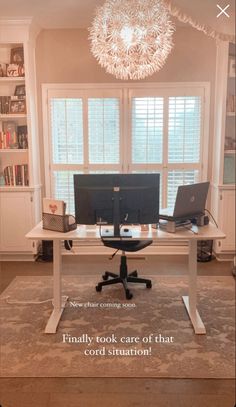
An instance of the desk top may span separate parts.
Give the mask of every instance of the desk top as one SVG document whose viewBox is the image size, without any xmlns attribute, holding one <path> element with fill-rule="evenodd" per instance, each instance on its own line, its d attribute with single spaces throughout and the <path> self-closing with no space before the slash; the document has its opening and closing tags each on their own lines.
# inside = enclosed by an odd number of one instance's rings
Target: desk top
<svg viewBox="0 0 236 407">
<path fill-rule="evenodd" d="M 150 224 L 147 230 L 143 231 L 140 226 L 132 225 L 131 227 L 127 225 L 123 227 L 130 228 L 132 231 L 132 238 L 142 240 L 147 239 L 151 239 L 154 241 L 162 240 L 163 241 L 175 240 L 182 241 L 186 241 L 191 239 L 202 240 L 213 240 L 225 238 L 225 234 L 214 225 L 210 223 L 210 224 L 206 226 L 198 227 L 198 234 L 194 234 L 191 230 L 182 229 L 173 234 L 160 229 L 153 229 Z M 78 225 L 77 229 L 66 233 L 57 232 L 43 229 L 42 226 L 42 222 L 39 222 L 30 232 L 26 234 L 26 238 L 34 240 L 83 240 L 90 241 L 100 239 L 100 231 L 98 226 L 94 225 Z M 112 228 L 110 227 L 104 226 L 102 230 Z M 125 237 L 121 238 L 125 240 Z"/>
</svg>

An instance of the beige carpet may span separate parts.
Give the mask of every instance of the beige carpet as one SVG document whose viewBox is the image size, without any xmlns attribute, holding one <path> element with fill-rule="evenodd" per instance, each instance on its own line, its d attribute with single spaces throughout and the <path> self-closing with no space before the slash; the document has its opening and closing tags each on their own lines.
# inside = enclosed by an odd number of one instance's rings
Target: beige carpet
<svg viewBox="0 0 236 407">
<path fill-rule="evenodd" d="M 52 308 L 50 302 L 35 305 L 9 304 L 4 298 L 9 297 L 9 301 L 42 301 L 52 297 L 52 277 L 17 277 L 0 297 L 1 313 L 1 377 L 152 377 L 187 378 L 234 378 L 234 277 L 198 277 L 199 303 L 199 310 L 207 330 L 207 335 L 195 335 L 182 302 L 181 296 L 187 293 L 187 281 L 185 277 L 171 276 L 152 276 L 153 288 L 149 290 L 141 286 L 133 287 L 134 298 L 130 301 L 124 300 L 124 294 L 120 285 L 107 287 L 99 294 L 95 290 L 96 278 L 69 276 L 63 278 L 63 292 L 70 296 L 70 302 L 63 314 L 58 331 L 55 335 L 44 335 L 44 329 Z M 69 343 L 68 338 L 77 338 L 77 343 Z M 98 353 L 98 355 L 85 355 L 85 352 Z M 63 344 L 63 334 L 67 336 L 67 342 Z M 113 341 L 107 344 L 101 341 Z"/>
</svg>

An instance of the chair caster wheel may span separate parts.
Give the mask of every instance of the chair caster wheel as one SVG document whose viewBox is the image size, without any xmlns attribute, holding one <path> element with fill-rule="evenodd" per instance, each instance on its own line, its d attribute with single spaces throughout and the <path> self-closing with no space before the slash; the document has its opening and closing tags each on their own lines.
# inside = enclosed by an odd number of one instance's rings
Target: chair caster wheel
<svg viewBox="0 0 236 407">
<path fill-rule="evenodd" d="M 109 277 L 106 272 L 103 276 L 102 274 L 102 277 L 104 281 L 108 280 Z"/>
<path fill-rule="evenodd" d="M 148 289 L 152 288 L 152 284 L 153 283 L 150 282 L 146 283 L 146 288 L 148 288 Z"/>
<path fill-rule="evenodd" d="M 133 294 L 128 290 L 126 290 L 126 299 L 129 300 L 133 298 Z"/>
<path fill-rule="evenodd" d="M 97 292 L 101 292 L 102 290 L 102 286 L 98 285 L 95 287 Z"/>
</svg>

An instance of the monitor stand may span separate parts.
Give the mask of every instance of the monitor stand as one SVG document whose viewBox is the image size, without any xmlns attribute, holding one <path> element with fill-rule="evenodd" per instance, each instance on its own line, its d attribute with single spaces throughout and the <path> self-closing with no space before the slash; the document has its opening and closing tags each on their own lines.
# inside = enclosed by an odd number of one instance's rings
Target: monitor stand
<svg viewBox="0 0 236 407">
<path fill-rule="evenodd" d="M 132 234 L 129 228 L 125 229 L 127 230 L 121 229 L 120 218 L 120 202 L 121 198 L 120 197 L 120 187 L 114 187 L 113 190 L 113 228 L 108 228 L 102 231 L 102 235 L 101 233 L 102 238 L 106 238 L 113 239 L 111 238 L 117 239 L 128 238 L 132 238 Z"/>
<path fill-rule="evenodd" d="M 115 234 L 114 231 L 115 230 L 111 227 L 112 228 L 104 228 L 101 233 L 101 236 L 102 238 L 115 239 L 132 238 L 132 234 L 130 228 L 128 229 L 127 227 L 127 231 L 121 230 L 120 230 L 119 234 Z"/>
<path fill-rule="evenodd" d="M 182 220 L 184 221 L 178 220 L 159 220 L 159 228 L 164 230 L 170 233 L 174 233 L 182 228 L 191 230 L 192 226 L 192 224 L 190 220 Z"/>
</svg>

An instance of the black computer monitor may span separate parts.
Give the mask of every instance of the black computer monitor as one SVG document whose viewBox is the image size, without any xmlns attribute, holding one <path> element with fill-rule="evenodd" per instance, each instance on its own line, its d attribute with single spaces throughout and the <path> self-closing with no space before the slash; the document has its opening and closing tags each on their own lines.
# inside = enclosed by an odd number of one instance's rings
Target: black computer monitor
<svg viewBox="0 0 236 407">
<path fill-rule="evenodd" d="M 157 223 L 159 219 L 159 194 L 160 174 L 83 174 L 85 175 L 75 174 L 74 179 L 75 214 L 77 224 L 87 224 L 114 225 L 114 237 L 120 236 L 120 226 L 127 224 L 146 224 Z"/>
</svg>

